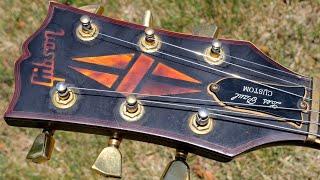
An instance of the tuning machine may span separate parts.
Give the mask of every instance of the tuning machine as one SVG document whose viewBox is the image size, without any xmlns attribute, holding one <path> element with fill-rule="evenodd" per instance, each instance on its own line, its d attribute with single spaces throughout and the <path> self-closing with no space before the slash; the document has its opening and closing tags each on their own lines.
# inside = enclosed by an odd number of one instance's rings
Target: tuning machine
<svg viewBox="0 0 320 180">
<path fill-rule="evenodd" d="M 99 34 L 99 30 L 98 26 L 94 23 L 92 22 L 91 18 L 87 15 L 84 15 L 79 18 L 80 23 L 76 30 L 76 34 L 79 39 L 83 41 L 91 41 L 95 39 L 98 35 Z"/>
<path fill-rule="evenodd" d="M 104 7 L 100 5 L 87 5 L 85 6 L 79 7 L 79 9 L 92 13 L 99 15 L 102 15 L 104 11 Z"/>
<path fill-rule="evenodd" d="M 219 29 L 218 28 L 215 24 L 210 24 L 212 25 L 201 25 L 194 28 L 192 32 L 193 35 L 198 36 L 210 37 L 217 38 L 219 33 Z"/>
<path fill-rule="evenodd" d="M 108 147 L 104 148 L 97 158 L 95 162 L 92 167 L 92 169 L 103 175 L 108 177 L 112 177 L 121 178 L 122 170 L 122 156 L 120 150 L 119 152 L 119 147 L 122 139 L 121 138 L 118 134 L 114 133 L 110 138 L 108 143 Z"/>
<path fill-rule="evenodd" d="M 224 62 L 226 58 L 224 49 L 220 40 L 216 39 L 213 39 L 210 47 L 207 48 L 204 53 L 204 58 L 206 62 L 212 65 L 220 65 Z"/>
<path fill-rule="evenodd" d="M 135 96 L 131 95 L 130 95 L 126 98 L 125 102 L 122 103 L 120 107 L 120 114 L 123 119 L 130 122 L 136 121 L 140 119 L 143 116 L 144 112 L 144 108 L 140 102 L 139 102 Z"/>
<path fill-rule="evenodd" d="M 167 166 L 160 179 L 163 180 L 190 180 L 190 169 L 186 161 L 187 157 L 187 152 L 182 150 L 178 150 L 177 148 L 176 153 L 175 160 L 171 161 Z"/>
<path fill-rule="evenodd" d="M 145 13 L 144 19 L 144 23 L 143 23 L 146 28 L 145 27 L 144 33 L 140 39 L 138 44 L 140 48 L 143 52 L 152 53 L 158 51 L 161 47 L 161 42 L 160 37 L 156 35 L 154 29 L 150 27 L 153 25 L 152 16 L 152 14 L 150 10 L 147 10 Z"/>
<path fill-rule="evenodd" d="M 54 146 L 55 142 L 55 140 L 53 137 L 53 135 L 54 131 L 50 130 L 43 130 L 43 132 L 36 137 L 32 146 L 27 155 L 26 159 L 30 159 L 32 162 L 37 163 L 42 163 L 46 161 L 50 160 Z"/>
<path fill-rule="evenodd" d="M 68 87 L 68 85 L 64 82 L 58 82 L 56 85 L 52 95 L 52 102 L 54 106 L 60 109 L 66 109 L 71 107 L 75 104 L 77 100 L 77 96 L 74 90 Z"/>
<path fill-rule="evenodd" d="M 214 126 L 214 121 L 210 115 L 209 111 L 208 110 L 204 108 L 200 108 L 197 113 L 194 114 L 190 117 L 189 122 L 189 126 L 192 131 L 197 134 L 202 135 L 207 134 L 212 131 L 212 130 Z"/>
</svg>

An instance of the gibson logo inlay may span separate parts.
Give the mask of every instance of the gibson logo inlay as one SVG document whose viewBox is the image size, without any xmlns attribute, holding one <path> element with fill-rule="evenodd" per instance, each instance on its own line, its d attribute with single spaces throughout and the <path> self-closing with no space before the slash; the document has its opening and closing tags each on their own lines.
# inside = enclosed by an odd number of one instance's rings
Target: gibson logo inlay
<svg viewBox="0 0 320 180">
<path fill-rule="evenodd" d="M 35 63 L 31 63 L 35 66 L 32 70 L 31 81 L 32 85 L 33 84 L 50 87 L 52 87 L 55 81 L 64 81 L 64 79 L 63 78 L 59 78 L 54 76 L 55 61 L 56 55 L 55 56 L 56 45 L 55 41 L 57 36 L 64 36 L 65 32 L 61 28 L 61 30 L 57 32 L 49 31 L 45 31 L 44 36 L 43 53 L 44 59 L 40 62 Z"/>
</svg>

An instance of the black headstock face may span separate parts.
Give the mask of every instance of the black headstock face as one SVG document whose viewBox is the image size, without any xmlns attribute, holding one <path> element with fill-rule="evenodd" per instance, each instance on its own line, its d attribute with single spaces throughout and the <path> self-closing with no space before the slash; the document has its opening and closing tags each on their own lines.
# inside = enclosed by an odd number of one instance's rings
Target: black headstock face
<svg viewBox="0 0 320 180">
<path fill-rule="evenodd" d="M 153 52 L 143 50 L 139 42 L 144 34 L 145 27 L 100 16 L 59 4 L 51 3 L 48 17 L 42 26 L 24 45 L 24 55 L 17 61 L 15 70 L 16 78 L 16 91 L 12 102 L 5 116 L 7 123 L 11 125 L 58 129 L 108 135 L 114 132 L 120 133 L 125 138 L 155 143 L 177 148 L 185 148 L 199 155 L 223 161 L 229 160 L 239 154 L 266 144 L 303 142 L 307 137 L 311 91 L 311 81 L 286 69 L 269 58 L 249 42 L 220 39 L 225 56 L 221 64 L 208 63 L 203 55 L 211 45 L 212 39 L 170 32 L 163 30 L 154 30 L 162 44 Z M 74 97 L 70 106 L 57 106 L 52 99 L 56 96 L 56 86 L 57 82 L 65 82 L 73 92 Z M 199 108 L 206 108 L 210 113 L 212 123 L 207 132 L 203 133 L 193 129 L 192 118 L 196 115 Z M 84 15 L 89 15 L 97 31 L 93 40 L 79 39 L 78 29 L 81 25 L 79 19 Z M 135 95 L 142 108 L 140 113 L 128 117 L 122 111 L 128 95 Z"/>
</svg>

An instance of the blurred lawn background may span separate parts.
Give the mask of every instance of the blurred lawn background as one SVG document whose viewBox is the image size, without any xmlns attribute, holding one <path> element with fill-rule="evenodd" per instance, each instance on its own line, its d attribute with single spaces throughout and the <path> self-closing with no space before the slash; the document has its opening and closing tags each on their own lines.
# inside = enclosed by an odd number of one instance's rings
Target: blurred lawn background
<svg viewBox="0 0 320 180">
<path fill-rule="evenodd" d="M 158 0 L 154 1 L 140 0 L 133 1 L 125 0 L 111 0 L 103 2 L 106 9 L 105 15 L 131 22 L 142 23 L 144 11 L 148 9 L 152 10 L 156 26 L 173 31 L 191 33 L 194 26 L 216 24 L 220 27 L 220 37 L 251 41 L 277 61 L 289 68 L 302 74 L 309 76 L 320 74 L 320 0 L 301 1 L 281 0 L 214 0 L 184 0 Z M 0 179 L 101 179 L 90 168 L 98 154 L 106 146 L 107 137 L 59 131 L 54 135 L 57 141 L 52 159 L 47 163 L 39 165 L 25 161 L 25 157 L 35 137 L 41 131 L 37 129 L 31 129 L 10 127 L 1 119 L 0 124 Z M 320 173 L 320 151 L 301 147 L 274 147 L 256 151 L 239 157 L 229 163 L 221 163 L 190 154 L 188 161 L 190 165 L 193 179 L 319 179 Z M 21 45 L 32 33 L 38 29 L 46 15 L 48 4 L 47 0 L 0 0 L 0 9 L 0 114 L 2 115 L 6 108 L 13 92 L 14 85 L 13 72 L 14 62 L 21 54 Z M 124 140 L 120 148 L 123 154 L 123 179 L 158 179 L 168 162 L 174 158 L 174 150 L 160 146 L 149 144 Z M 80 6 L 99 2 L 99 0 L 69 0 L 72 6 Z"/>
</svg>

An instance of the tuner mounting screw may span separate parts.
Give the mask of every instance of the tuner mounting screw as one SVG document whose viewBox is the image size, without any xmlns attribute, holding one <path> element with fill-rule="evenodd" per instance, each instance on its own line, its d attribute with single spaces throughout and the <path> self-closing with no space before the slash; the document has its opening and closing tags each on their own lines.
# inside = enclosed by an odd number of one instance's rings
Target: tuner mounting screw
<svg viewBox="0 0 320 180">
<path fill-rule="evenodd" d="M 91 41 L 95 39 L 98 35 L 99 33 L 99 29 L 97 25 L 93 23 L 90 17 L 86 15 L 82 15 L 80 19 L 80 24 L 77 28 L 76 30 L 76 34 L 79 39 L 83 41 Z"/>
<path fill-rule="evenodd" d="M 138 44 L 140 48 L 143 52 L 151 53 L 155 52 L 159 50 L 161 46 L 161 42 L 160 39 L 155 33 L 154 29 L 148 27 L 144 29 L 144 34 L 140 39 Z"/>
<path fill-rule="evenodd" d="M 123 119 L 131 122 L 139 120 L 143 115 L 144 113 L 144 109 L 142 105 L 137 99 L 135 96 L 131 95 L 129 95 L 126 99 L 124 103 L 121 104 L 120 109 L 120 114 Z"/>
<path fill-rule="evenodd" d="M 209 114 L 208 110 L 204 108 L 201 108 L 198 110 L 197 117 L 196 121 L 197 125 L 202 126 L 206 126 L 208 124 L 209 120 Z"/>
<path fill-rule="evenodd" d="M 214 39 L 211 44 L 211 47 L 209 47 L 205 50 L 204 57 L 205 61 L 212 65 L 218 65 L 222 64 L 225 60 L 225 54 L 223 49 L 222 44 L 218 39 Z"/>
</svg>

